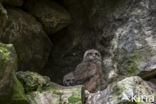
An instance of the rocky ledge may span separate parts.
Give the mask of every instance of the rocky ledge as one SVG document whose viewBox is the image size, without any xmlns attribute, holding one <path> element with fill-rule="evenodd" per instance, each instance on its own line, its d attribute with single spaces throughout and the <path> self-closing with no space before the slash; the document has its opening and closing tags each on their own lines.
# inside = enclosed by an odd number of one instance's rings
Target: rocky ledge
<svg viewBox="0 0 156 104">
<path fill-rule="evenodd" d="M 156 86 L 152 83 L 144 80 L 138 76 L 136 76 L 128 77 L 122 80 L 114 82 L 113 83 L 108 85 L 108 86 L 105 90 L 96 92 L 97 93 L 90 93 L 86 90 L 84 88 L 82 85 L 69 87 L 65 87 L 52 82 L 51 82 L 49 77 L 45 76 L 43 76 L 35 72 L 32 72 L 28 71 L 24 72 L 20 71 L 16 73 L 15 72 L 17 69 L 17 58 L 15 50 L 12 44 L 8 44 L 8 45 L 0 43 L 0 52 L 1 70 L 2 70 L 0 74 L 0 97 L 1 95 L 0 101 L 4 104 L 85 104 L 83 103 L 90 104 L 125 104 L 142 103 L 140 104 L 154 103 L 156 98 Z"/>
</svg>

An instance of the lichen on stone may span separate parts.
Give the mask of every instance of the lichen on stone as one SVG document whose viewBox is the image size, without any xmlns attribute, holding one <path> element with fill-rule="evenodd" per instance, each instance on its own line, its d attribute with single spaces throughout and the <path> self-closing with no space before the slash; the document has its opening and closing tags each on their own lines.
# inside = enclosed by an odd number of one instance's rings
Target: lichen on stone
<svg viewBox="0 0 156 104">
<path fill-rule="evenodd" d="M 138 53 L 134 53 L 134 55 L 132 61 L 129 65 L 128 72 L 129 70 L 128 76 L 131 76 L 136 75 L 139 69 L 138 68 L 137 62 L 139 62 L 138 58 L 139 59 Z"/>
</svg>

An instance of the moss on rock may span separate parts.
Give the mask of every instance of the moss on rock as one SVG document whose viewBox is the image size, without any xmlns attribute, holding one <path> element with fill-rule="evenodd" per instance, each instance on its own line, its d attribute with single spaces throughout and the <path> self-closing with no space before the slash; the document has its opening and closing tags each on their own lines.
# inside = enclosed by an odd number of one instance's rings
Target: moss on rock
<svg viewBox="0 0 156 104">
<path fill-rule="evenodd" d="M 23 86 L 16 77 L 14 72 L 13 77 L 14 75 L 13 79 L 14 83 L 13 85 L 11 98 L 10 101 L 11 99 L 10 103 L 13 104 L 29 104 L 29 103 L 24 92 L 24 90 Z"/>
<path fill-rule="evenodd" d="M 30 71 L 25 72 L 19 71 L 21 72 L 17 72 L 17 76 L 22 83 L 25 89 L 26 94 L 28 99 L 31 104 L 44 104 L 43 102 L 47 102 L 47 104 L 67 104 L 65 103 L 72 104 L 83 104 L 84 98 L 84 90 L 83 86 L 65 87 L 57 84 L 50 81 L 49 77 L 43 76 L 40 75 L 40 74 L 33 72 L 28 72 Z M 42 98 L 42 101 L 41 100 Z"/>
<path fill-rule="evenodd" d="M 26 93 L 34 91 L 38 91 L 43 90 L 43 89 L 48 87 L 49 85 L 50 87 L 50 78 L 45 76 L 41 76 L 40 74 L 33 72 L 28 71 L 24 72 L 21 71 L 17 72 L 17 74 L 16 74 L 18 78 L 22 83 L 24 87 Z M 51 86 L 51 87 L 55 87 L 52 83 Z"/>
<path fill-rule="evenodd" d="M 6 44 L 0 43 L 0 67 L 1 65 L 0 70 L 0 102 L 3 104 L 29 104 L 26 97 L 24 93 L 24 89 L 23 87 L 16 77 L 15 72 L 17 69 L 17 57 L 16 52 L 12 44 Z"/>
<path fill-rule="evenodd" d="M 135 53 L 132 61 L 130 64 L 128 70 L 129 68 L 128 72 L 129 70 L 128 76 L 131 76 L 136 75 L 139 69 L 138 68 L 137 62 L 138 62 L 139 57 L 138 53 Z"/>
</svg>

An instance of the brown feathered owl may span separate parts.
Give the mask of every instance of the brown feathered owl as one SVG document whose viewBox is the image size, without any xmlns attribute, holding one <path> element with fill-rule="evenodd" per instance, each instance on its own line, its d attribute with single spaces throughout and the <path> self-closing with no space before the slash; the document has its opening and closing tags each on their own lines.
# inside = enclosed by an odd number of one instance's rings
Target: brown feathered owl
<svg viewBox="0 0 156 104">
<path fill-rule="evenodd" d="M 101 69 L 102 65 L 101 64 L 101 55 L 98 51 L 94 49 L 89 49 L 91 50 L 87 50 L 84 54 L 82 62 L 78 65 L 77 66 L 74 72 L 70 72 L 69 74 L 65 75 L 63 81 L 64 85 L 68 86 L 79 85 L 80 85 L 80 84 L 85 86 L 85 88 L 89 91 L 94 91 L 98 86 L 101 82 Z"/>
</svg>

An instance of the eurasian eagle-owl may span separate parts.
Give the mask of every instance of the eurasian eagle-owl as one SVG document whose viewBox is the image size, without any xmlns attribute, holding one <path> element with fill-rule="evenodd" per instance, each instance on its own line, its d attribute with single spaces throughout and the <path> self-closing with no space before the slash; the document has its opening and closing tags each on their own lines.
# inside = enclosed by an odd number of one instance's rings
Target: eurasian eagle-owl
<svg viewBox="0 0 156 104">
<path fill-rule="evenodd" d="M 90 91 L 94 91 L 98 86 L 99 84 L 100 86 L 101 80 L 101 71 L 102 73 L 101 69 L 102 65 L 101 64 L 101 60 L 102 60 L 100 52 L 98 52 L 98 51 L 94 49 L 89 49 L 91 50 L 87 50 L 84 54 L 82 62 L 78 65 L 77 66 L 75 70 L 75 71 L 69 73 L 65 75 L 63 81 L 64 85 L 68 86 L 79 85 L 84 85 L 87 90 Z"/>
</svg>

